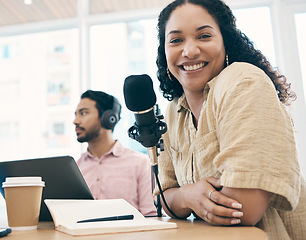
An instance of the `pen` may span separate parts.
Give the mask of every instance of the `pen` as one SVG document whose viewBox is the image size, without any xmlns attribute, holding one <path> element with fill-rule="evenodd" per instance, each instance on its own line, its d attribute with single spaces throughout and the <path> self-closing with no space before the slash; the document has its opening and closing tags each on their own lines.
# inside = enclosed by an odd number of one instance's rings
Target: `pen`
<svg viewBox="0 0 306 240">
<path fill-rule="evenodd" d="M 77 223 L 96 222 L 99 221 L 108 221 L 125 220 L 130 220 L 134 218 L 134 216 L 132 215 L 122 215 L 120 216 L 114 216 L 110 217 L 98 218 L 82 220 L 77 221 Z"/>
</svg>

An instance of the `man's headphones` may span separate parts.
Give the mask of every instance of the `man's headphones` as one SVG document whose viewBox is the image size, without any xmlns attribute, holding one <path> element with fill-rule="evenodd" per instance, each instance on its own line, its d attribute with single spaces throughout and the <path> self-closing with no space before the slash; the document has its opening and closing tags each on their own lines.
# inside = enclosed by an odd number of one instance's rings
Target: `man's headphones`
<svg viewBox="0 0 306 240">
<path fill-rule="evenodd" d="M 113 129 L 119 120 L 120 117 L 119 116 L 121 108 L 121 106 L 117 99 L 114 96 L 113 99 L 113 105 L 112 109 L 104 111 L 101 118 L 101 123 L 102 127 L 103 127 L 107 129 Z"/>
</svg>

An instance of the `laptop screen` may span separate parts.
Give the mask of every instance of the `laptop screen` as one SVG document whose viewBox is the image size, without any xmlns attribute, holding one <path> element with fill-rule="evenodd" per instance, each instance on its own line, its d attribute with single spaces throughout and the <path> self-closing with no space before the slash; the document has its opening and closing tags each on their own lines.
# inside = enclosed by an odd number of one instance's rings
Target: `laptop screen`
<svg viewBox="0 0 306 240">
<path fill-rule="evenodd" d="M 4 190 L 2 187 L 2 182 L 4 182 L 6 177 L 40 176 L 45 183 L 43 190 L 41 207 L 39 221 L 52 221 L 52 218 L 44 202 L 44 199 L 94 199 L 74 159 L 70 156 L 57 156 L 59 157 L 40 158 L 0 162 L 0 183 L 1 185 L 0 190 L 5 199 Z"/>
</svg>

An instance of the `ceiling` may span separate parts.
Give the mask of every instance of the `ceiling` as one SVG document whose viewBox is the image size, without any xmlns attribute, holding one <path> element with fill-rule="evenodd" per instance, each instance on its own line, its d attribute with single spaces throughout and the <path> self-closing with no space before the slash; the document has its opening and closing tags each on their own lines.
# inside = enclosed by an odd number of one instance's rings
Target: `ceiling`
<svg viewBox="0 0 306 240">
<path fill-rule="evenodd" d="M 0 0 L 0 27 L 5 26 L 35 22 L 47 21 L 61 19 L 72 18 L 77 17 L 78 7 L 77 5 L 80 0 L 32 0 L 32 4 L 26 5 L 23 0 Z M 173 0 L 82 0 L 86 3 L 89 3 L 90 14 L 99 14 L 131 10 L 154 8 L 164 6 Z"/>
<path fill-rule="evenodd" d="M 174 0 L 0 0 L 0 27 L 21 24 L 36 22 L 56 20 L 60 19 L 75 18 L 78 14 L 78 3 L 89 4 L 89 10 L 90 14 L 99 14 L 124 11 L 164 7 Z M 280 1 L 286 3 L 305 3 L 305 0 L 270 0 L 273 1 Z M 234 3 L 236 2 L 241 4 L 246 2 L 246 0 L 226 0 L 224 1 Z M 247 0 L 252 2 L 263 2 L 263 0 Z M 26 6 L 25 1 L 32 1 L 32 4 Z"/>
<path fill-rule="evenodd" d="M 164 6 L 173 1 L 174 0 L 91 0 L 91 13 L 95 14 L 98 13 L 113 12 L 120 11 L 133 10 L 150 8 L 154 8 Z"/>
</svg>

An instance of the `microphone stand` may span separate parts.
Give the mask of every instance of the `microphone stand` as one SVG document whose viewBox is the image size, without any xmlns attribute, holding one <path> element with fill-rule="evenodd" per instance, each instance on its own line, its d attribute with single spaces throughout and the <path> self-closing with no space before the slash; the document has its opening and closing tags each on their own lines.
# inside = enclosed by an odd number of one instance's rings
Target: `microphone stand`
<svg viewBox="0 0 306 240">
<path fill-rule="evenodd" d="M 161 197 L 164 203 L 164 205 L 169 212 L 173 217 L 178 218 L 175 214 L 170 208 L 167 203 L 164 196 L 163 191 L 160 184 L 158 176 L 158 165 L 157 156 L 159 155 L 157 150 L 159 147 L 162 152 L 164 149 L 163 141 L 161 138 L 159 142 L 156 146 L 149 148 L 148 147 L 149 155 L 151 154 L 151 160 L 153 160 L 152 168 L 155 175 L 156 181 L 157 184 L 160 191 L 160 193 L 157 197 L 157 206 L 156 204 L 157 210 L 157 216 L 160 217 L 162 216 L 162 207 L 161 203 L 160 198 Z"/>
<path fill-rule="evenodd" d="M 129 128 L 128 133 L 129 137 L 136 140 L 148 149 L 148 154 L 151 162 L 152 170 L 155 176 L 159 189 L 162 193 L 161 187 L 158 178 L 158 162 L 157 158 L 159 154 L 158 153 L 158 148 L 162 151 L 164 150 L 163 146 L 163 142 L 160 136 L 167 131 L 167 124 L 161 121 L 163 117 L 160 113 L 160 111 L 157 104 L 155 106 L 156 121 L 152 124 L 147 126 L 139 126 L 135 123 L 132 127 Z M 160 217 L 162 216 L 162 207 L 160 197 L 160 193 L 157 197 L 157 200 L 155 204 L 157 209 L 157 216 Z"/>
<path fill-rule="evenodd" d="M 160 148 L 162 152 L 164 150 L 163 148 L 162 139 L 161 139 L 158 144 L 157 146 L 149 147 L 148 150 L 149 157 L 151 161 L 152 170 L 155 176 L 155 178 L 157 182 L 159 187 L 160 187 L 158 176 L 158 163 L 157 158 L 159 154 L 157 149 Z M 157 216 L 160 217 L 162 216 L 162 207 L 160 197 L 160 193 L 158 196 L 157 194 L 156 204 L 157 212 Z"/>
</svg>

